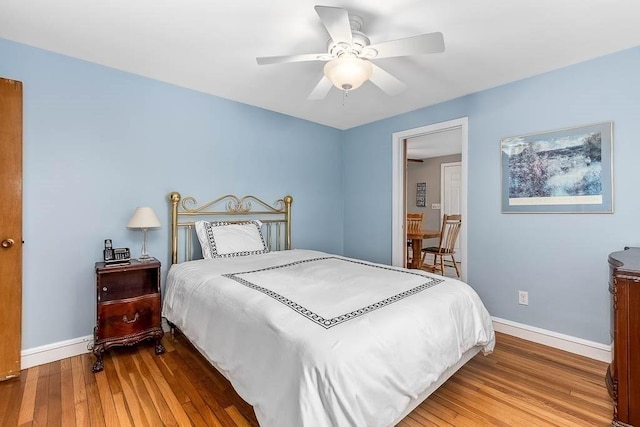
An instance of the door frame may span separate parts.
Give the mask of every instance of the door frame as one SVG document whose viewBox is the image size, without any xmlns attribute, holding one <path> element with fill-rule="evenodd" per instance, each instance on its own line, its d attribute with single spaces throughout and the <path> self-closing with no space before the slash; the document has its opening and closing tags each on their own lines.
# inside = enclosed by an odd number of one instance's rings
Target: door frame
<svg viewBox="0 0 640 427">
<path fill-rule="evenodd" d="M 461 214 L 463 218 L 463 222 L 459 236 L 462 249 L 460 253 L 461 271 L 461 279 L 466 281 L 467 273 L 467 234 L 469 222 L 467 212 L 468 164 L 468 117 L 460 118 L 393 133 L 392 138 L 392 255 L 392 266 L 403 266 L 406 248 L 405 220 L 404 222 L 406 207 L 406 152 L 405 147 L 406 139 L 426 134 L 460 128 L 461 132 L 461 176 Z"/>
</svg>

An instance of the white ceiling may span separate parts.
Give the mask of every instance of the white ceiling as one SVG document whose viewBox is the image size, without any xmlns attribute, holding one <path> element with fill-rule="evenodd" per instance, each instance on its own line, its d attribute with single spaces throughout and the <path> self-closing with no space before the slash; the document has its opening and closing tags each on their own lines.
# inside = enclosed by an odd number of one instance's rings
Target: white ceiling
<svg viewBox="0 0 640 427">
<path fill-rule="evenodd" d="M 202 0 L 0 0 L 0 37 L 75 57 L 341 129 L 347 129 L 617 51 L 640 45 L 640 2 L 635 0 L 344 0 L 339 2 L 318 0 L 242 0 L 238 1 Z M 308 101 L 307 96 L 322 76 L 322 61 L 257 66 L 256 56 L 267 56 L 324 52 L 328 36 L 313 7 L 318 2 L 323 5 L 343 7 L 365 19 L 362 29 L 374 43 L 438 31 L 444 34 L 446 50 L 440 54 L 381 59 L 374 62 L 407 84 L 408 90 L 391 98 L 369 82 L 350 93 L 347 101 L 335 87 L 323 101 Z"/>
<path fill-rule="evenodd" d="M 434 132 L 410 138 L 407 139 L 407 158 L 412 159 L 422 159 L 445 156 L 455 154 L 460 154 L 462 151 L 462 130 L 459 126 L 458 128 L 446 129 L 442 131 Z"/>
</svg>

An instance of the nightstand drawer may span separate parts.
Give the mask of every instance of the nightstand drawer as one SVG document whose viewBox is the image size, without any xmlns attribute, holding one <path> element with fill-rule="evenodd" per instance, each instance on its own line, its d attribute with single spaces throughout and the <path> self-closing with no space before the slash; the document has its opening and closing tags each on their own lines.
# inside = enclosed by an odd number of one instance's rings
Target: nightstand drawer
<svg viewBox="0 0 640 427">
<path fill-rule="evenodd" d="M 113 338 L 118 338 L 143 332 L 147 330 L 160 327 L 160 294 L 150 294 L 143 296 L 121 300 L 101 303 L 98 306 L 98 316 L 97 341 Z"/>
</svg>

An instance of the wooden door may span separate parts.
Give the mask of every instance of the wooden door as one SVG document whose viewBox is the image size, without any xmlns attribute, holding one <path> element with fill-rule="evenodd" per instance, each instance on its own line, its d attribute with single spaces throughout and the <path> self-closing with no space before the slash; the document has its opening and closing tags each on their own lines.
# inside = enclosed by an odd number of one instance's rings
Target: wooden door
<svg viewBox="0 0 640 427">
<path fill-rule="evenodd" d="M 20 375 L 22 299 L 22 128 L 22 82 L 0 78 L 0 196 L 2 200 L 0 204 L 0 381 Z"/>
</svg>

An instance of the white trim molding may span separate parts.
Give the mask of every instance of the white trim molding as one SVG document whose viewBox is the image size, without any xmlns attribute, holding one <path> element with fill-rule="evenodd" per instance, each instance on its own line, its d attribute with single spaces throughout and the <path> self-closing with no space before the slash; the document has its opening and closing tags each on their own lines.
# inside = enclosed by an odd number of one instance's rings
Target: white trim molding
<svg viewBox="0 0 640 427">
<path fill-rule="evenodd" d="M 93 343 L 93 335 L 84 336 L 72 339 L 49 344 L 21 351 L 21 369 L 27 369 L 31 367 L 40 365 L 91 352 L 90 348 Z M 165 333 L 171 330 L 165 318 L 162 318 L 161 327 Z"/>
<path fill-rule="evenodd" d="M 495 317 L 492 317 L 494 329 L 495 331 L 562 350 L 572 353 L 608 363 L 612 361 L 612 349 L 611 345 L 607 345 L 539 328 Z"/>
<path fill-rule="evenodd" d="M 89 347 L 93 342 L 93 334 L 64 341 L 49 344 L 21 351 L 21 369 L 26 369 L 31 367 L 48 363 L 90 352 Z"/>
<path fill-rule="evenodd" d="M 590 358 L 610 363 L 612 358 L 612 352 L 611 345 L 602 344 L 567 335 L 495 317 L 491 317 L 495 331 L 559 349 Z M 90 352 L 89 347 L 93 341 L 92 335 L 76 338 L 21 351 L 21 369 L 26 369 L 31 367 L 48 363 Z M 168 331 L 168 326 L 163 320 L 163 330 Z"/>
</svg>

